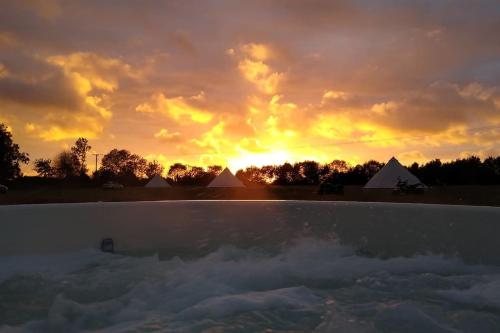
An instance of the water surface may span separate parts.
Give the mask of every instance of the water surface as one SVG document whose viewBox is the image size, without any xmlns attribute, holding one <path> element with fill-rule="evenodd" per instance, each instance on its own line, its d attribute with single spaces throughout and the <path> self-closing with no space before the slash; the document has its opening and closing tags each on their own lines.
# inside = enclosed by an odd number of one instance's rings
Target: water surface
<svg viewBox="0 0 500 333">
<path fill-rule="evenodd" d="M 384 259 L 362 256 L 351 248 L 330 240 L 305 237 L 272 250 L 223 246 L 204 256 L 181 259 L 175 256 L 163 261 L 157 255 L 137 257 L 86 250 L 68 254 L 33 256 L 0 257 L 0 332 L 74 332 L 87 331 L 130 332 L 333 332 L 500 332 L 500 267 L 465 264 L 459 259 L 434 255 L 422 255 Z"/>
</svg>

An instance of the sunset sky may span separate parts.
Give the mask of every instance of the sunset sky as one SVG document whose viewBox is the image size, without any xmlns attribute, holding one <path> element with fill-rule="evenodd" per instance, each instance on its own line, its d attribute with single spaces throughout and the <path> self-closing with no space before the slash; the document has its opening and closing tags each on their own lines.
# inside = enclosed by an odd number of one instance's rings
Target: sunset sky
<svg viewBox="0 0 500 333">
<path fill-rule="evenodd" d="M 370 159 L 385 161 L 394 155 L 404 163 L 421 162 L 436 158 L 447 160 L 474 154 L 484 157 L 500 154 L 500 1 L 398 1 L 394 0 L 316 1 L 61 1 L 54 0 L 25 1 L 0 0 L 0 122 L 6 123 L 12 131 L 14 139 L 31 158 L 52 157 L 82 136 L 88 138 L 94 152 L 105 153 L 114 148 L 124 148 L 167 166 L 176 161 L 197 165 L 226 164 L 234 170 L 246 166 L 298 161 L 312 159 L 323 162 L 341 158 L 355 164 Z"/>
</svg>

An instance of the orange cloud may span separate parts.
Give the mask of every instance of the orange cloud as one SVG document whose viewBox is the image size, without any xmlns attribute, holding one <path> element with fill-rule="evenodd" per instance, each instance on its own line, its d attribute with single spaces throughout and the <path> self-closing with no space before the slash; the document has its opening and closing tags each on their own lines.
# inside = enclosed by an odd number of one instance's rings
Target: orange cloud
<svg viewBox="0 0 500 333">
<path fill-rule="evenodd" d="M 264 61 L 272 57 L 273 53 L 269 47 L 263 44 L 250 43 L 241 46 L 241 48 L 243 59 L 239 61 L 238 68 L 240 72 L 246 80 L 254 84 L 257 88 L 260 91 L 267 94 L 274 94 L 278 91 L 278 87 L 285 77 L 286 74 L 275 71 L 267 64 Z"/>
<path fill-rule="evenodd" d="M 114 92 L 118 87 L 120 79 L 126 77 L 138 80 L 142 78 L 141 73 L 133 69 L 132 66 L 116 58 L 106 57 L 99 56 L 93 53 L 85 52 L 78 52 L 67 55 L 63 55 L 51 56 L 47 58 L 48 62 L 63 68 L 66 74 L 74 79 L 81 93 L 87 93 L 93 90 L 101 90 L 107 92 Z"/>
<path fill-rule="evenodd" d="M 167 115 L 177 121 L 184 122 L 188 119 L 193 122 L 200 123 L 207 123 L 211 121 L 213 117 L 213 114 L 200 107 L 195 106 L 193 102 L 204 99 L 204 93 L 187 98 L 181 96 L 170 98 L 165 97 L 164 93 L 160 93 L 152 96 L 151 98 L 152 102 L 143 103 L 137 106 L 135 110 L 142 113 L 153 113 L 158 112 Z"/>
<path fill-rule="evenodd" d="M 241 46 L 241 49 L 243 53 L 256 60 L 263 61 L 267 60 L 273 56 L 274 54 L 270 46 L 264 44 L 254 43 L 249 43 Z"/>
<path fill-rule="evenodd" d="M 33 66 L 42 72 L 36 73 L 17 71 L 11 71 L 2 64 L 0 79 L 0 86 L 3 90 L 0 94 L 0 105 L 7 109 L 22 107 L 29 110 L 38 116 L 29 120 L 24 131 L 30 136 L 34 136 L 46 141 L 58 141 L 76 138 L 82 136 L 89 138 L 96 138 L 102 133 L 105 125 L 112 116 L 108 97 L 119 88 L 119 81 L 124 78 L 139 79 L 132 67 L 122 61 L 108 57 L 103 57 L 90 53 L 70 53 L 72 54 L 32 58 Z"/>
<path fill-rule="evenodd" d="M 407 151 L 397 154 L 397 157 L 400 162 L 408 166 L 414 162 L 416 162 L 420 164 L 424 163 L 430 159 L 430 158 L 418 150 L 413 150 L 411 151 Z"/>
<path fill-rule="evenodd" d="M 221 121 L 215 125 L 208 131 L 203 134 L 201 139 L 192 139 L 191 142 L 202 148 L 207 148 L 214 152 L 220 152 L 226 145 L 229 146 L 229 141 L 224 137 L 224 133 L 225 123 Z"/>
<path fill-rule="evenodd" d="M 284 73 L 272 72 L 270 67 L 261 61 L 256 61 L 248 59 L 244 59 L 239 63 L 238 67 L 240 71 L 247 80 L 252 83 L 256 85 L 259 90 L 267 94 L 273 94 L 277 92 L 278 86 L 284 77 Z"/>
<path fill-rule="evenodd" d="M 163 142 L 179 142 L 181 138 L 181 134 L 178 132 L 170 132 L 166 129 L 162 128 L 160 131 L 154 134 L 154 137 L 159 140 Z"/>
</svg>

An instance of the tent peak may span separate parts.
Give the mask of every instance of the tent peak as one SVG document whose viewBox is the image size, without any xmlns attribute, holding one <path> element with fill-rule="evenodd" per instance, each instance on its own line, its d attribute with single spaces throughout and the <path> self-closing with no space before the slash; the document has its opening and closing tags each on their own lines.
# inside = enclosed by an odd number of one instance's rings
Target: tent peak
<svg viewBox="0 0 500 333">
<path fill-rule="evenodd" d="M 232 173 L 228 167 L 227 167 L 207 186 L 210 187 L 245 187 L 245 185 Z"/>
<path fill-rule="evenodd" d="M 372 189 L 394 189 L 397 185 L 399 181 L 405 181 L 409 185 L 420 185 L 424 186 L 421 181 L 406 168 L 394 157 L 392 157 L 366 184 L 363 188 Z"/>
<path fill-rule="evenodd" d="M 145 186 L 145 187 L 152 188 L 170 187 L 170 186 L 161 175 L 157 174 L 151 178 Z"/>
</svg>

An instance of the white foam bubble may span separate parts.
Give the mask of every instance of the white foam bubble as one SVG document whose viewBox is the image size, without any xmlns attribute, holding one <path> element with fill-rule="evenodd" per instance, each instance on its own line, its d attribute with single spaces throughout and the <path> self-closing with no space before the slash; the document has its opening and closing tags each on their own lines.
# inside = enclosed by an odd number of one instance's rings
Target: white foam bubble
<svg viewBox="0 0 500 333">
<path fill-rule="evenodd" d="M 487 276 L 488 282 L 475 284 L 469 288 L 461 290 L 456 289 L 439 291 L 439 294 L 455 302 L 478 308 L 483 308 L 488 307 L 500 312 L 500 275 Z"/>
<path fill-rule="evenodd" d="M 396 331 L 409 325 L 421 331 L 454 332 L 463 324 L 454 319 L 452 311 L 468 310 L 467 318 L 482 318 L 484 306 L 499 308 L 500 267 L 466 265 L 460 260 L 438 256 L 418 256 L 410 258 L 393 258 L 385 260 L 359 256 L 351 249 L 332 242 L 310 239 L 305 239 L 279 253 L 265 253 L 259 250 L 224 247 L 204 257 L 187 261 L 176 258 L 162 262 L 157 256 L 139 258 L 85 251 L 66 255 L 53 255 L 30 257 L 0 257 L 0 294 L 9 296 L 8 300 L 0 298 L 0 307 L 9 308 L 9 312 L 0 316 L 0 330 L 14 330 L 40 332 L 67 332 L 87 330 L 121 331 L 131 329 L 139 331 L 201 331 L 208 328 L 233 331 L 263 331 L 268 328 L 285 330 L 359 332 Z M 500 326 L 500 316 L 489 317 L 493 327 Z M 35 286 L 31 281 L 34 277 L 39 280 Z M 39 304 L 36 309 L 28 305 Z"/>
</svg>

